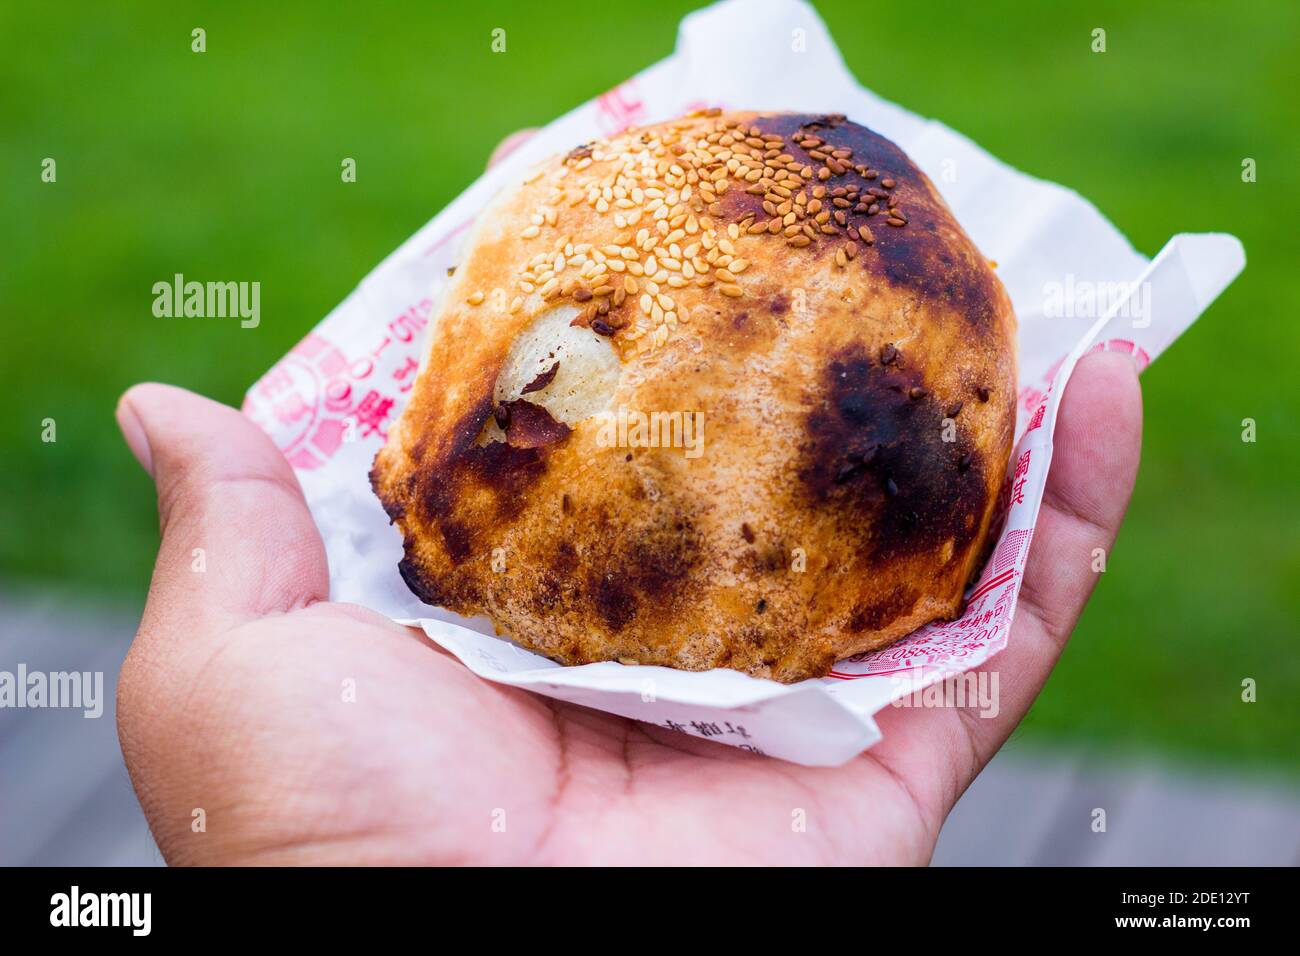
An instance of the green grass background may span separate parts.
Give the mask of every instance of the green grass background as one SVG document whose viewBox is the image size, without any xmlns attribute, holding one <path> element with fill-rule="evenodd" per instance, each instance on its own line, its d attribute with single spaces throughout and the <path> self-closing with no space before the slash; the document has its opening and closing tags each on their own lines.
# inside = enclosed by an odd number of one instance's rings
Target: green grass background
<svg viewBox="0 0 1300 956">
<path fill-rule="evenodd" d="M 338 4 L 295 10 L 268 3 L 67 5 L 5 3 L 0 9 L 0 180 L 3 184 L 0 283 L 5 411 L 0 417 L 0 581 L 139 601 L 146 587 L 157 538 L 153 493 L 119 439 L 111 414 L 118 393 L 140 379 L 172 381 L 232 404 L 372 267 L 476 177 L 493 144 L 515 128 L 543 124 L 670 52 L 685 3 L 583 6 L 580 27 L 550 4 Z M 1250 264 L 1242 277 L 1144 377 L 1147 423 L 1139 484 L 1121 540 L 1072 645 L 1020 734 L 1040 740 L 1077 740 L 1296 768 L 1300 665 L 1296 644 L 1300 588 L 1298 303 L 1300 5 L 1278 2 L 908 4 L 892 11 L 855 1 L 817 4 L 858 79 L 888 99 L 943 121 L 1022 170 L 1072 186 L 1098 206 L 1149 256 L 1175 231 L 1229 230 L 1243 239 Z M 262 324 L 254 331 L 230 322 L 159 320 L 151 316 L 152 284 L 179 271 L 194 277 L 261 281 Z M 492 28 L 508 29 L 508 53 L 489 52 Z M 340 183 L 343 156 L 357 158 L 358 183 Z M 57 159 L 58 183 L 40 182 L 42 158 Z M 190 52 L 190 30 L 207 29 L 207 53 Z M 1241 182 L 1242 157 L 1258 161 L 1258 183 Z M 1107 53 L 1090 52 L 1092 28 L 1107 29 Z M 1258 703 L 1241 703 L 1241 680 L 1258 681 Z M 57 420 L 58 442 L 40 442 L 41 420 Z M 1241 420 L 1257 420 L 1258 442 L 1242 443 Z"/>
</svg>

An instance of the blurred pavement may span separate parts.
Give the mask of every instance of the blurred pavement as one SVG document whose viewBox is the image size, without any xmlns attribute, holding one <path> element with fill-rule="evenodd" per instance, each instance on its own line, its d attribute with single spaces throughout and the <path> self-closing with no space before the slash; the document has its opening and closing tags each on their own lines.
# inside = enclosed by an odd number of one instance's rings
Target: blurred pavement
<svg viewBox="0 0 1300 956">
<path fill-rule="evenodd" d="M 937 865 L 1300 865 L 1300 787 L 1294 780 L 1237 774 L 1230 769 L 1190 772 L 1149 761 L 1120 762 L 1079 751 L 1050 752 L 1011 741 L 958 803 L 941 836 L 934 860 Z M 0 865 L 156 865 L 162 862 L 136 801 L 117 744 L 113 700 L 118 672 L 139 618 L 129 609 L 72 610 L 56 599 L 0 592 L 0 670 L 14 671 L 20 662 L 30 671 L 104 671 L 104 715 L 86 720 L 80 711 L 0 709 Z M 1097 807 L 1105 810 L 1105 833 L 1092 830 Z"/>
<path fill-rule="evenodd" d="M 123 763 L 116 732 L 115 697 L 118 672 L 138 623 L 138 614 L 126 608 L 71 609 L 56 598 L 0 591 L 0 670 L 14 672 L 20 663 L 34 671 L 103 671 L 103 715 L 88 720 L 79 709 L 0 709 L 0 865 L 157 865 L 162 861 L 148 830 Z"/>
</svg>

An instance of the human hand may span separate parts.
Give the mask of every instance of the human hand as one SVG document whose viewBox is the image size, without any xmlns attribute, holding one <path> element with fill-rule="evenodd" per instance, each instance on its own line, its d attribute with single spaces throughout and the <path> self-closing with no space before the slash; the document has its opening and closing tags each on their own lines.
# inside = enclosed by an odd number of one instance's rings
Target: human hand
<svg viewBox="0 0 1300 956">
<path fill-rule="evenodd" d="M 269 438 L 237 411 L 167 385 L 138 385 L 123 397 L 117 414 L 128 444 L 157 483 L 162 541 L 144 616 L 118 685 L 118 720 L 123 753 L 155 838 L 169 863 L 435 864 L 440 863 L 925 863 L 952 805 L 1021 720 L 1053 668 L 1094 586 L 1092 549 L 1112 546 L 1133 487 L 1140 452 L 1141 400 L 1135 365 L 1127 356 L 1099 352 L 1082 359 L 1068 385 L 1056 427 L 1054 456 L 1008 647 L 983 668 L 999 671 L 1000 710 L 984 719 L 972 708 L 886 710 L 877 717 L 885 740 L 839 769 L 800 767 L 482 680 L 417 632 L 361 607 L 329 602 L 325 551 L 291 468 Z M 194 548 L 204 548 L 206 573 L 191 572 Z M 807 814 L 804 833 L 790 826 L 798 807 Z M 353 681 L 355 702 L 344 701 L 344 681 Z"/>
<path fill-rule="evenodd" d="M 119 730 L 126 762 L 158 844 L 170 863 L 922 863 L 928 860 L 947 812 L 1027 711 L 1063 648 L 1094 584 L 1091 550 L 1112 546 L 1135 479 L 1140 446 L 1141 401 L 1134 364 L 1125 357 L 1101 352 L 1082 359 L 1068 385 L 1057 425 L 1055 453 L 1008 648 L 987 664 L 1000 672 L 1001 707 L 996 719 L 963 708 L 890 710 L 879 715 L 884 741 L 842 768 L 799 767 L 482 680 L 416 632 L 360 607 L 329 602 L 325 551 L 291 469 L 272 441 L 238 411 L 166 385 L 140 385 L 125 394 L 117 413 L 128 442 L 158 485 L 162 543 L 140 632 L 124 666 L 118 693 Z M 191 572 L 193 548 L 205 549 L 206 573 Z M 807 812 L 807 832 L 792 832 L 793 809 Z M 192 830 L 195 809 L 204 810 L 206 833 Z M 343 701 L 343 681 L 355 681 L 355 703 Z"/>
</svg>

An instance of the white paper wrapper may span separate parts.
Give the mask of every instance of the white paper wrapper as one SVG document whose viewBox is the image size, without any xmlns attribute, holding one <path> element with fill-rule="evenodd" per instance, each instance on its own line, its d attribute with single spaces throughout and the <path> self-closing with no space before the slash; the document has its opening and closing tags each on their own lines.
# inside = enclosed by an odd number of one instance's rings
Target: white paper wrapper
<svg viewBox="0 0 1300 956">
<path fill-rule="evenodd" d="M 872 715 L 895 699 L 987 660 L 1005 646 L 1050 462 L 1058 399 L 1079 356 L 1096 347 L 1131 352 L 1143 367 L 1185 330 L 1244 267 L 1239 241 L 1223 234 L 1177 235 L 1148 263 L 1093 206 L 1068 189 L 1018 173 L 946 127 L 885 102 L 855 83 L 814 9 L 793 0 L 727 1 L 689 15 L 681 24 L 676 53 L 553 123 L 474 184 L 379 266 L 289 354 L 249 391 L 244 410 L 275 439 L 294 465 L 328 552 L 332 598 L 365 605 L 419 627 L 482 677 L 808 765 L 840 765 L 881 739 Z M 486 620 L 468 621 L 419 603 L 397 573 L 402 543 L 371 490 L 367 475 L 386 429 L 398 418 L 424 355 L 424 330 L 473 218 L 495 193 L 537 160 L 597 137 L 711 106 L 842 113 L 896 141 L 932 179 L 983 253 L 995 261 L 1020 319 L 1020 408 L 1016 447 L 1004 492 L 1008 508 L 999 541 L 959 621 L 926 626 L 888 649 L 842 661 L 828 677 L 787 686 L 725 670 L 698 673 L 606 663 L 565 668 L 494 635 Z"/>
</svg>

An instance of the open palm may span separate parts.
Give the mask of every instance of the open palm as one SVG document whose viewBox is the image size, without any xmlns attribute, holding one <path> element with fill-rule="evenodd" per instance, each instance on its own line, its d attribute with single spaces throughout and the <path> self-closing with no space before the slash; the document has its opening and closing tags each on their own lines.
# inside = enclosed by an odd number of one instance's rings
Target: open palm
<svg viewBox="0 0 1300 956">
<path fill-rule="evenodd" d="M 1095 583 L 1093 548 L 1110 549 L 1131 493 L 1140 452 L 1141 402 L 1134 365 L 1127 357 L 1098 353 L 1082 360 L 1070 382 L 1057 425 L 1055 454 L 1009 646 L 987 665 L 1000 671 L 1001 712 L 990 720 L 964 708 L 891 710 L 879 715 L 885 741 L 841 768 L 800 767 L 484 681 L 417 632 L 357 606 L 329 603 L 325 552 L 292 470 L 268 438 L 237 411 L 167 385 L 139 385 L 125 395 L 117 413 L 128 442 L 157 483 L 163 541 L 140 631 L 124 666 L 118 693 L 119 732 L 127 765 L 158 844 L 171 863 L 925 863 L 951 806 L 1022 718 L 1047 678 Z M 204 572 L 194 571 L 195 549 L 202 549 Z"/>
</svg>

